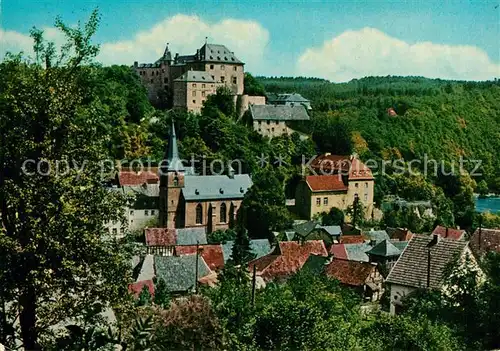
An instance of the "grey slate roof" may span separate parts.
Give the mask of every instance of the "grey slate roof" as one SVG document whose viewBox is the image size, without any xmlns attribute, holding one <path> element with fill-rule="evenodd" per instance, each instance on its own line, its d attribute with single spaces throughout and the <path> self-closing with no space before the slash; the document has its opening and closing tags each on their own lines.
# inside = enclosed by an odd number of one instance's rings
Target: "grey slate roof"
<svg viewBox="0 0 500 351">
<path fill-rule="evenodd" d="M 301 103 L 310 102 L 309 100 L 305 98 L 301 95 L 297 93 L 285 93 L 283 94 L 279 94 L 271 101 L 284 102 L 296 102 Z"/>
<path fill-rule="evenodd" d="M 146 255 L 143 262 L 140 272 L 136 281 L 139 282 L 139 281 L 152 280 L 155 274 L 154 267 L 154 256 L 152 255 Z"/>
<path fill-rule="evenodd" d="M 135 199 L 132 205 L 132 208 L 137 210 L 146 209 L 150 209 L 154 210 L 159 208 L 159 184 L 147 184 L 146 186 L 142 185 L 132 186 L 123 186 L 123 190 L 125 194 L 132 195 L 136 198 Z"/>
<path fill-rule="evenodd" d="M 209 200 L 236 199 L 242 199 L 247 191 L 252 185 L 252 180 L 248 174 L 238 174 L 231 178 L 225 175 L 195 176 L 185 176 L 184 181 L 184 188 L 181 190 L 186 201 Z"/>
<path fill-rule="evenodd" d="M 269 241 L 266 239 L 251 239 L 250 244 L 251 252 L 256 255 L 255 259 L 265 256 L 271 252 L 271 247 Z M 232 248 L 234 244 L 234 241 L 228 241 L 224 244 L 222 244 L 223 255 L 224 257 L 224 262 L 227 262 L 231 257 L 232 252 Z"/>
<path fill-rule="evenodd" d="M 192 289 L 195 285 L 196 265 L 196 255 L 188 255 L 184 256 L 155 256 L 155 261 L 156 277 L 161 278 L 165 281 L 168 291 L 173 293 L 178 292 L 186 292 Z M 203 277 L 211 273 L 211 271 L 201 256 L 198 256 L 198 279 Z"/>
<path fill-rule="evenodd" d="M 182 228 L 176 229 L 176 245 L 197 245 L 197 241 L 201 246 L 207 244 L 206 231 L 206 227 L 199 227 L 194 228 Z"/>
<path fill-rule="evenodd" d="M 378 243 L 384 240 L 390 240 L 390 238 L 388 234 L 385 230 L 372 230 L 362 233 L 370 239 L 370 240 L 374 240 Z"/>
<path fill-rule="evenodd" d="M 188 71 L 183 74 L 178 78 L 173 81 L 187 82 L 190 82 L 215 83 L 215 81 L 209 73 L 205 71 L 196 71 L 192 70 L 194 71 Z"/>
<path fill-rule="evenodd" d="M 402 252 L 407 246 L 409 242 L 410 241 L 403 241 L 391 240 L 391 243 L 398 249 Z"/>
<path fill-rule="evenodd" d="M 267 120 L 290 121 L 305 120 L 309 120 L 309 116 L 304 106 L 271 105 L 250 105 L 250 110 L 253 120 Z"/>
<path fill-rule="evenodd" d="M 317 228 L 325 230 L 328 234 L 334 236 L 338 236 L 342 234 L 341 227 L 336 225 L 328 226 L 324 226 L 318 225 Z"/>
<path fill-rule="evenodd" d="M 388 240 L 383 240 L 377 244 L 372 248 L 368 251 L 365 253 L 370 254 L 376 256 L 387 257 L 398 256 L 402 253 L 401 252 L 395 245 Z"/>
<path fill-rule="evenodd" d="M 344 244 L 347 255 L 348 260 L 365 262 L 369 262 L 369 258 L 366 252 L 370 250 L 372 247 L 369 243 L 363 243 L 361 244 Z"/>
<path fill-rule="evenodd" d="M 178 171 L 183 171 L 184 167 L 178 153 L 177 139 L 176 134 L 174 120 L 172 119 L 171 125 L 171 129 L 169 137 L 168 149 L 164 157 L 168 164 L 167 167 L 164 167 L 163 163 L 161 169 L 161 173 L 165 173 L 165 171 L 169 172 Z"/>
<path fill-rule="evenodd" d="M 443 272 L 446 266 L 458 255 L 462 253 L 468 244 L 466 241 L 460 241 L 440 238 L 434 246 L 428 248 L 428 245 L 433 241 L 433 236 L 421 235 L 414 235 L 386 279 L 388 283 L 419 288 L 420 287 L 425 288 L 427 284 L 428 264 L 428 251 L 429 249 L 431 254 L 430 275 L 430 288 L 440 288 L 443 278 Z"/>
<path fill-rule="evenodd" d="M 242 64 L 243 62 L 236 58 L 233 52 L 231 52 L 228 48 L 223 45 L 217 44 L 205 44 L 199 49 L 200 61 L 213 62 L 227 63 L 234 64 Z"/>
</svg>

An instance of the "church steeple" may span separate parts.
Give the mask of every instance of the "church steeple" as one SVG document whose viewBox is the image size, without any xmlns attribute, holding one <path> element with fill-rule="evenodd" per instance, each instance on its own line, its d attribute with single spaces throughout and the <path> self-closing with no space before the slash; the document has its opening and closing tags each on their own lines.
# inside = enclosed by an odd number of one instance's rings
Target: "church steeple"
<svg viewBox="0 0 500 351">
<path fill-rule="evenodd" d="M 178 153 L 177 139 L 175 129 L 174 121 L 172 118 L 171 132 L 169 137 L 168 148 L 167 153 L 165 158 L 168 163 L 168 171 L 184 171 L 183 165 Z"/>
<path fill-rule="evenodd" d="M 171 53 L 169 49 L 169 43 L 167 43 L 166 47 L 164 52 L 163 59 L 169 61 L 169 63 L 172 59 Z"/>
</svg>

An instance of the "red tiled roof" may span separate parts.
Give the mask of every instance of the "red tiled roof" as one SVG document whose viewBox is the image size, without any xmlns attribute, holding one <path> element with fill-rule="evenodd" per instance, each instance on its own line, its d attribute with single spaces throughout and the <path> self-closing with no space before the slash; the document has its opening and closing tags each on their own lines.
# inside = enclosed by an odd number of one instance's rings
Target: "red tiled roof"
<svg viewBox="0 0 500 351">
<path fill-rule="evenodd" d="M 250 271 L 252 271 L 254 264 L 256 267 L 259 274 L 266 280 L 271 280 L 275 278 L 285 278 L 297 272 L 305 263 L 311 254 L 323 256 L 328 256 L 328 254 L 323 241 L 319 240 L 312 240 L 301 243 L 289 241 L 287 242 L 282 241 L 272 254 L 264 256 L 249 263 Z"/>
<path fill-rule="evenodd" d="M 128 289 L 129 293 L 133 294 L 136 298 L 138 298 L 144 286 L 147 286 L 149 291 L 152 296 L 154 296 L 154 284 L 152 280 L 143 280 L 145 281 L 134 282 L 136 283 L 129 284 Z"/>
<path fill-rule="evenodd" d="M 373 175 L 369 167 L 366 166 L 362 161 L 355 157 L 340 155 L 323 154 L 319 156 L 311 162 L 311 167 L 317 172 L 323 172 L 319 174 L 342 173 L 340 174 L 349 175 L 349 180 L 360 180 L 364 179 L 369 180 L 373 180 Z"/>
<path fill-rule="evenodd" d="M 147 246 L 172 246 L 176 244 L 177 238 L 176 230 L 167 228 L 145 228 L 145 238 Z"/>
<path fill-rule="evenodd" d="M 347 186 L 343 182 L 340 175 L 316 175 L 314 176 L 307 176 L 306 181 L 308 185 L 312 191 L 347 191 Z"/>
<path fill-rule="evenodd" d="M 352 244 L 365 243 L 363 242 L 367 239 L 362 235 L 344 235 L 340 237 L 340 242 L 344 244 Z"/>
<path fill-rule="evenodd" d="M 347 253 L 344 244 L 334 244 L 330 247 L 329 251 L 329 255 L 330 253 L 333 257 L 341 259 L 348 259 Z"/>
<path fill-rule="evenodd" d="M 199 248 L 201 255 L 211 270 L 216 270 L 224 268 L 224 259 L 222 247 L 219 243 L 218 245 L 200 245 Z M 196 254 L 196 245 L 190 245 L 186 246 L 175 246 L 175 255 L 180 256 L 188 255 L 192 255 Z"/>
<path fill-rule="evenodd" d="M 329 264 L 325 266 L 324 273 L 330 278 L 334 278 L 340 281 L 341 283 L 352 286 L 362 286 L 370 275 L 377 267 L 371 263 L 365 262 L 350 261 L 342 259 L 336 259 L 334 258 Z"/>
<path fill-rule="evenodd" d="M 493 229 L 477 228 L 470 240 L 470 246 L 473 251 L 476 255 L 481 256 L 488 252 L 493 251 L 500 253 L 500 229 Z"/>
<path fill-rule="evenodd" d="M 405 228 L 388 228 L 390 227 L 386 228 L 386 231 L 389 235 L 390 239 L 402 241 L 410 241 L 413 236 L 413 234 L 409 229 Z"/>
<path fill-rule="evenodd" d="M 127 170 L 121 170 L 119 173 L 119 184 L 122 186 L 129 186 L 142 185 L 146 183 L 158 183 L 159 179 L 158 175 L 152 171 L 142 171 L 138 172 Z"/>
<path fill-rule="evenodd" d="M 462 240 L 464 236 L 466 230 L 462 230 L 453 228 L 449 228 L 441 226 L 435 226 L 437 227 L 433 230 L 432 234 L 436 234 L 444 238 L 455 240 Z"/>
</svg>

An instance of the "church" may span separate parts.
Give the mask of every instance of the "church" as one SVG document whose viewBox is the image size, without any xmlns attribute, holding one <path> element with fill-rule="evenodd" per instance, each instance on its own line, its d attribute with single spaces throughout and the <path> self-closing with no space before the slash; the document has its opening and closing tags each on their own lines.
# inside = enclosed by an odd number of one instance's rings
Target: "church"
<svg viewBox="0 0 500 351">
<path fill-rule="evenodd" d="M 235 222 L 236 215 L 245 194 L 252 185 L 252 180 L 248 174 L 235 174 L 231 170 L 228 175 L 194 175 L 185 168 L 178 154 L 177 139 L 174 124 L 172 124 L 167 153 L 164 158 L 163 165 L 159 169 L 159 226 L 166 228 L 189 228 L 204 227 L 208 233 L 221 229 L 227 229 Z"/>
</svg>

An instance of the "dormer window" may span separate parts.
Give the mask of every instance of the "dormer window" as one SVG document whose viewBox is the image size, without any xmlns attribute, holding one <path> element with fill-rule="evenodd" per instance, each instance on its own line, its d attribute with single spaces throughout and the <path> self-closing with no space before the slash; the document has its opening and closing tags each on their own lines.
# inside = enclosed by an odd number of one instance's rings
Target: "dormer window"
<svg viewBox="0 0 500 351">
<path fill-rule="evenodd" d="M 173 186 L 178 186 L 179 181 L 178 177 L 175 177 L 173 181 Z"/>
<path fill-rule="evenodd" d="M 224 192 L 225 191 L 221 188 L 220 187 L 219 191 L 222 195 Z"/>
<path fill-rule="evenodd" d="M 198 195 L 199 195 L 199 190 L 197 189 L 195 189 L 195 194 Z"/>
</svg>

